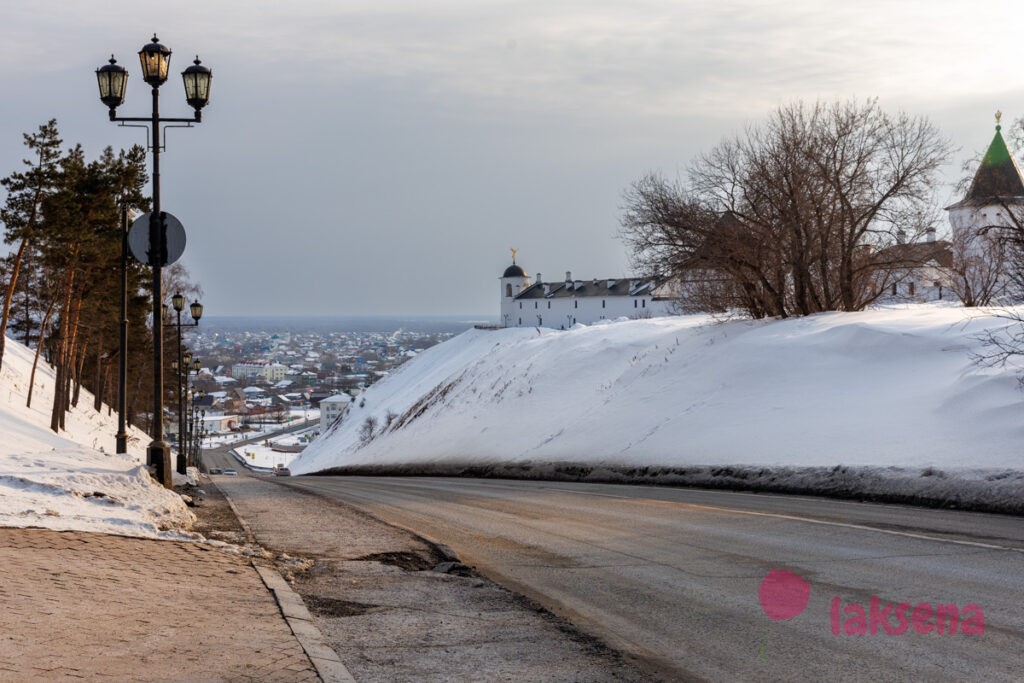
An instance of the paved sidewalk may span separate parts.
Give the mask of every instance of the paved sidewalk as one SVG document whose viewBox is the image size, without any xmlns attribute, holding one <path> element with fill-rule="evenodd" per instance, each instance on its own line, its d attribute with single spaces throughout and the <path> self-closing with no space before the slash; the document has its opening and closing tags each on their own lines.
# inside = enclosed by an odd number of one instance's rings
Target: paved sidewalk
<svg viewBox="0 0 1024 683">
<path fill-rule="evenodd" d="M 146 681 L 318 681 L 319 677 L 255 569 L 243 558 L 204 544 L 127 538 L 92 533 L 0 528 L 0 681 L 95 679 Z"/>
</svg>

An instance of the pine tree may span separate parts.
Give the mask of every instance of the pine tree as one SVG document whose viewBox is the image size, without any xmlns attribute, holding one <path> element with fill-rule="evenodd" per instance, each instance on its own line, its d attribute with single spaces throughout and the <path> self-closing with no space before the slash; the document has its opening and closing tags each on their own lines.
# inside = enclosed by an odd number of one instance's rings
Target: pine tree
<svg viewBox="0 0 1024 683">
<path fill-rule="evenodd" d="M 27 170 L 13 173 L 0 181 L 8 193 L 4 207 L 0 211 L 0 219 L 5 225 L 5 242 L 9 244 L 17 242 L 19 246 L 10 265 L 8 280 L 0 313 L 0 368 L 2 365 L 11 306 L 17 287 L 22 261 L 34 240 L 38 237 L 38 231 L 41 220 L 41 205 L 45 198 L 54 191 L 59 176 L 58 165 L 61 144 L 55 119 L 51 119 L 34 134 L 24 134 L 24 143 L 33 153 L 33 159 L 23 160 Z"/>
</svg>

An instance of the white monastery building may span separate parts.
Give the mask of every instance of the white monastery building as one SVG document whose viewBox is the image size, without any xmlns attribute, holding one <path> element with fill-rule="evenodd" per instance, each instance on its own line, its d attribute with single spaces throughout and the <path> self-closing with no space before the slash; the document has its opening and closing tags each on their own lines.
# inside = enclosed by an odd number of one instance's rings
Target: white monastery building
<svg viewBox="0 0 1024 683">
<path fill-rule="evenodd" d="M 976 290 L 985 286 L 985 280 L 993 281 L 987 285 L 998 297 L 1008 289 L 1008 279 L 988 265 L 997 261 L 991 254 L 1002 249 L 1002 231 L 1015 228 L 1016 222 L 1024 213 L 1024 176 L 1017 161 L 1009 150 L 1001 133 L 1001 113 L 997 112 L 995 134 L 975 174 L 965 198 L 946 208 L 950 224 L 952 241 L 936 240 L 934 230 L 927 231 L 925 242 L 902 243 L 889 248 L 903 260 L 916 265 L 908 270 L 908 275 L 893 285 L 886 298 L 907 301 L 957 300 L 950 288 L 950 280 L 953 269 L 959 269 L 965 286 Z"/>
<path fill-rule="evenodd" d="M 625 317 L 637 319 L 671 315 L 675 313 L 676 301 L 670 294 L 669 288 L 653 279 L 631 278 L 613 278 L 574 280 L 568 271 L 563 282 L 544 282 L 539 272 L 533 281 L 515 261 L 515 250 L 513 250 L 513 261 L 500 278 L 501 323 L 502 327 L 545 327 L 565 330 L 576 324 L 590 324 L 601 320 Z"/>
</svg>

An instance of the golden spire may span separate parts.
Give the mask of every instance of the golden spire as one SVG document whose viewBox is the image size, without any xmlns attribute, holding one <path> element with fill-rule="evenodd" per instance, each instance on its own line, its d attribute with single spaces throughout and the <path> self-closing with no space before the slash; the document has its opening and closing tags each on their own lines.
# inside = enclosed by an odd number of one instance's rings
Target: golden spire
<svg viewBox="0 0 1024 683">
<path fill-rule="evenodd" d="M 510 252 L 511 250 L 513 264 L 515 264 L 517 251 L 518 251 L 516 248 L 510 247 Z"/>
<path fill-rule="evenodd" d="M 997 128 L 1001 127 L 1000 124 L 1001 124 L 1001 120 L 1002 112 L 998 110 L 997 110 L 995 114 L 995 121 L 996 119 Z"/>
</svg>

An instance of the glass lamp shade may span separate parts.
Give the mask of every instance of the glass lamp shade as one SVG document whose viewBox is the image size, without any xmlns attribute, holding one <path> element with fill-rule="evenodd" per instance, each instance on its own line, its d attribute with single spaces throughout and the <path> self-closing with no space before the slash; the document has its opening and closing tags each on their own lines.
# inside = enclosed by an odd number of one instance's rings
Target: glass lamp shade
<svg viewBox="0 0 1024 683">
<path fill-rule="evenodd" d="M 192 367 L 192 368 L 197 374 L 201 369 L 201 363 L 200 359 L 196 358 L 193 362 Z M 201 397 L 202 396 L 202 392 L 200 392 Z"/>
<path fill-rule="evenodd" d="M 140 61 L 144 80 L 152 86 L 157 87 L 167 80 L 171 50 L 160 43 L 155 33 L 151 42 L 145 45 L 139 52 Z"/>
<path fill-rule="evenodd" d="M 177 360 L 172 360 L 171 363 L 171 368 L 175 370 L 179 369 L 178 368 L 178 364 Z"/>
<path fill-rule="evenodd" d="M 116 63 L 116 60 L 112 54 L 108 64 L 96 70 L 101 101 L 111 109 L 115 109 L 123 103 L 125 94 L 128 71 Z"/>
<path fill-rule="evenodd" d="M 187 103 L 197 111 L 206 106 L 209 100 L 212 77 L 212 70 L 202 65 L 197 55 L 193 64 L 182 72 Z"/>
<path fill-rule="evenodd" d="M 190 305 L 190 311 L 192 316 L 194 320 L 199 321 L 202 316 L 203 312 L 203 305 L 197 300 Z"/>
<path fill-rule="evenodd" d="M 175 311 L 181 312 L 184 308 L 185 298 L 181 293 L 177 293 L 172 296 L 171 301 L 173 307 Z"/>
<path fill-rule="evenodd" d="M 183 360 L 186 367 L 190 366 L 193 358 L 191 351 L 190 350 L 183 353 Z"/>
</svg>

